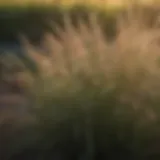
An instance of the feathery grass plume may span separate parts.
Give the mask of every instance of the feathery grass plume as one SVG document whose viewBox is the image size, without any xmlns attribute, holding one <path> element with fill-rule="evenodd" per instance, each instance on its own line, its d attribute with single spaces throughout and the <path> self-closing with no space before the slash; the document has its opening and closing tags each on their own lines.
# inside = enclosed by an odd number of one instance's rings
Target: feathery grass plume
<svg viewBox="0 0 160 160">
<path fill-rule="evenodd" d="M 117 156 L 127 156 L 127 152 L 132 157 L 133 155 L 142 156 L 149 146 L 151 137 L 159 134 L 159 126 L 158 128 L 160 109 L 159 111 L 160 87 L 160 71 L 159 60 L 160 54 L 159 37 L 159 28 L 145 26 L 146 21 L 142 18 L 146 16 L 141 12 L 141 19 L 133 12 L 128 20 L 123 20 L 118 30 L 118 34 L 113 42 L 108 41 L 104 38 L 104 34 L 95 15 L 91 15 L 90 24 L 89 28 L 81 19 L 78 28 L 73 27 L 71 20 L 65 16 L 65 26 L 64 30 L 58 27 L 59 39 L 48 32 L 44 39 L 44 44 L 48 51 L 43 53 L 32 46 L 29 46 L 28 53 L 38 66 L 40 73 L 37 77 L 34 84 L 33 89 L 37 99 L 39 123 L 47 135 L 52 135 L 47 142 L 50 142 L 52 138 L 53 143 L 59 143 L 73 133 L 75 140 L 78 144 L 85 143 L 87 150 L 88 158 L 91 159 L 97 154 L 102 154 L 106 158 Z M 117 149 L 122 149 L 121 153 L 117 153 Z M 60 124 L 64 124 L 65 127 L 60 127 Z M 77 140 L 81 139 L 85 140 L 80 142 Z"/>
</svg>

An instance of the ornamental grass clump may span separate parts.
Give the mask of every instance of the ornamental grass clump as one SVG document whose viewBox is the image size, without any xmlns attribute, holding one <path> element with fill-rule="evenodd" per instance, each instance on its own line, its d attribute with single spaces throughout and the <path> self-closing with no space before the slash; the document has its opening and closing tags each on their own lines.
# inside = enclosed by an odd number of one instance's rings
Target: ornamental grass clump
<svg viewBox="0 0 160 160">
<path fill-rule="evenodd" d="M 103 157 L 104 159 L 121 157 L 124 158 L 142 158 L 150 155 L 159 153 L 157 143 L 160 139 L 159 134 L 160 130 L 159 126 L 160 114 L 159 104 L 160 104 L 160 44 L 159 46 L 160 31 L 156 22 L 152 27 L 147 25 L 147 22 L 142 11 L 140 16 L 133 13 L 128 15 L 127 19 L 121 18 L 117 26 L 117 34 L 114 41 L 107 40 L 99 22 L 94 14 L 90 16 L 90 25 L 86 25 L 81 19 L 77 28 L 73 27 L 72 22 L 67 16 L 64 18 L 65 24 L 64 30 L 57 26 L 57 32 L 59 36 L 55 36 L 50 33 L 46 33 L 42 45 L 44 50 L 35 47 L 27 43 L 26 48 L 31 59 L 36 63 L 38 70 L 33 83 L 32 92 L 35 97 L 35 112 L 37 117 L 38 127 L 43 135 L 43 142 L 42 146 L 50 150 L 50 155 L 52 149 L 57 148 L 71 158 L 81 155 L 84 152 L 88 159 L 98 158 Z M 151 148 L 154 148 L 152 153 Z"/>
</svg>

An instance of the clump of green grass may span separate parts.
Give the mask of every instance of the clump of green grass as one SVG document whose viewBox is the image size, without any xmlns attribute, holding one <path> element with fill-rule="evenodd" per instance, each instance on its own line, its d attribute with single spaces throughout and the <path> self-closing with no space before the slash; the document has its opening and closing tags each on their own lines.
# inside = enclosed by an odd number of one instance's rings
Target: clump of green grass
<svg viewBox="0 0 160 160">
<path fill-rule="evenodd" d="M 159 108 L 160 100 L 160 61 L 159 30 L 157 23 L 151 27 L 147 26 L 143 13 L 137 16 L 134 12 L 128 15 L 128 20 L 120 19 L 120 23 L 117 27 L 117 34 L 115 40 L 111 42 L 104 37 L 103 31 L 95 15 L 90 15 L 90 24 L 89 28 L 81 19 L 78 28 L 73 27 L 69 17 L 65 17 L 65 28 L 63 29 L 57 26 L 57 31 L 59 38 L 50 33 L 45 34 L 43 45 L 47 52 L 41 50 L 27 43 L 26 48 L 32 60 L 34 60 L 38 68 L 38 72 L 34 79 L 32 90 L 35 100 L 35 112 L 37 120 L 37 131 L 42 136 L 36 146 L 39 150 L 43 150 L 43 156 L 53 156 L 53 151 L 55 148 L 71 159 L 75 159 L 85 152 L 87 159 L 116 159 L 120 157 L 126 159 L 141 159 L 153 154 L 157 154 L 157 145 L 154 141 L 159 142 L 159 129 L 160 112 Z M 148 151 L 152 148 L 155 148 L 154 153 Z"/>
</svg>

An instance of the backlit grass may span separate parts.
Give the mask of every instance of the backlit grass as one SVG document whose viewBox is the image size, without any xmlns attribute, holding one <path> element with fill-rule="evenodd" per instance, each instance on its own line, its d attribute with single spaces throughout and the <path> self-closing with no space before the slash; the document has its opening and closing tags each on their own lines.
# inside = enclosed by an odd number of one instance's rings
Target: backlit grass
<svg viewBox="0 0 160 160">
<path fill-rule="evenodd" d="M 98 159 L 113 159 L 117 160 L 118 158 L 127 159 L 146 159 L 153 156 L 159 157 L 159 133 L 160 111 L 159 107 L 160 101 L 160 67 L 159 24 L 156 17 L 148 16 L 151 12 L 132 7 L 136 10 L 130 10 L 124 19 L 121 16 L 117 24 L 117 31 L 113 40 L 108 39 L 99 19 L 94 13 L 89 16 L 89 25 L 80 17 L 76 28 L 72 23 L 71 18 L 64 14 L 64 28 L 57 25 L 59 24 L 54 25 L 54 30 L 56 30 L 57 36 L 50 32 L 45 33 L 42 43 L 44 50 L 34 46 L 27 41 L 24 41 L 24 48 L 30 58 L 35 64 L 37 68 L 37 72 L 32 72 L 32 65 L 25 69 L 29 75 L 31 82 L 28 88 L 31 97 L 30 114 L 32 118 L 32 122 L 24 125 L 17 130 L 8 125 L 9 129 L 5 129 L 0 139 L 4 139 L 3 144 L 10 144 L 2 148 L 4 152 L 0 152 L 8 158 L 23 159 L 28 156 L 28 159 L 52 159 L 63 156 L 63 159 L 76 159 L 84 157 L 88 160 Z M 11 128 L 13 130 L 11 135 L 6 131 Z M 9 64 L 15 62 L 7 60 Z M 13 121 L 11 117 L 9 120 Z"/>
<path fill-rule="evenodd" d="M 28 53 L 36 63 L 39 70 L 39 74 L 35 80 L 33 92 L 36 98 L 36 111 L 40 129 L 45 136 L 44 141 L 48 144 L 47 147 L 52 150 L 54 145 L 59 144 L 63 145 L 67 143 L 72 149 L 67 153 L 70 159 L 80 154 L 85 153 L 88 159 L 92 159 L 98 156 L 97 159 L 102 156 L 105 159 L 117 159 L 117 157 L 125 158 L 129 159 L 135 157 L 135 159 L 140 158 L 145 158 L 153 154 L 158 154 L 156 150 L 157 147 L 152 137 L 155 137 L 155 141 L 159 141 L 159 105 L 160 87 L 159 82 L 160 78 L 159 65 L 159 29 L 156 22 L 150 26 L 146 25 L 146 19 L 144 19 L 145 14 L 141 11 L 137 15 L 137 11 L 128 15 L 128 20 L 120 19 L 117 27 L 118 31 L 114 42 L 107 41 L 101 28 L 94 15 L 91 16 L 89 29 L 84 22 L 80 21 L 78 29 L 71 24 L 69 17 L 65 17 L 65 29 L 57 28 L 58 38 L 50 33 L 45 34 L 43 46 L 49 51 L 46 53 L 37 49 L 28 44 Z M 80 147 L 78 150 L 73 151 L 71 155 L 68 154 L 75 146 Z M 151 145 L 155 150 L 149 152 Z"/>
</svg>

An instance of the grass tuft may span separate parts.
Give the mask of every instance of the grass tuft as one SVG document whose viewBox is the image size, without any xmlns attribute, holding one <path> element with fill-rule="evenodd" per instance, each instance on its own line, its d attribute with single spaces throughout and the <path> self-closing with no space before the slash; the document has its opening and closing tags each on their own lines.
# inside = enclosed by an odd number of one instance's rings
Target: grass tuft
<svg viewBox="0 0 160 160">
<path fill-rule="evenodd" d="M 98 16 L 94 13 L 89 16 L 89 25 L 83 19 L 79 19 L 76 28 L 73 24 L 70 16 L 64 16 L 64 28 L 53 25 L 56 30 L 57 36 L 49 32 L 44 35 L 44 39 L 40 48 L 31 45 L 28 41 L 24 41 L 25 45 L 25 49 L 32 61 L 36 64 L 37 72 L 28 75 L 33 79 L 30 84 L 29 91 L 34 101 L 32 101 L 32 115 L 35 121 L 30 125 L 23 128 L 25 133 L 21 134 L 21 138 L 16 144 L 16 148 L 14 151 L 15 138 L 11 139 L 13 143 L 11 148 L 12 154 L 17 158 L 24 159 L 28 154 L 28 159 L 53 159 L 58 157 L 64 159 L 76 159 L 84 157 L 88 160 L 101 159 L 115 159 L 119 158 L 126 159 L 146 159 L 152 156 L 160 157 L 159 152 L 159 134 L 160 130 L 159 126 L 160 114 L 159 106 L 160 102 L 160 64 L 159 60 L 160 56 L 159 36 L 159 31 L 158 20 L 150 21 L 152 16 L 145 19 L 147 10 L 140 10 L 134 7 L 125 16 L 120 18 L 118 22 L 116 35 L 113 41 L 106 38 L 106 34 L 101 24 Z M 34 68 L 31 67 L 26 69 L 27 73 Z M 20 133 L 16 131 L 16 138 Z M 28 143 L 31 139 L 33 143 Z"/>
<path fill-rule="evenodd" d="M 38 66 L 39 74 L 35 80 L 33 89 L 37 100 L 37 114 L 40 126 L 47 136 L 52 134 L 49 140 L 53 139 L 53 146 L 60 143 L 67 143 L 73 150 L 74 142 L 78 146 L 84 146 L 76 152 L 85 152 L 88 159 L 92 159 L 98 155 L 98 157 L 113 158 L 120 156 L 124 158 L 141 158 L 155 153 L 148 152 L 152 141 L 151 137 L 157 137 L 158 142 L 159 126 L 159 112 L 160 86 L 159 82 L 160 78 L 159 58 L 160 54 L 159 37 L 159 29 L 156 23 L 151 26 L 146 25 L 149 19 L 144 19 L 145 15 L 143 10 L 138 14 L 134 11 L 128 13 L 127 19 L 120 19 L 117 30 L 118 32 L 114 41 L 106 40 L 105 35 L 98 20 L 94 14 L 90 16 L 90 23 L 88 27 L 80 18 L 78 28 L 74 27 L 69 17 L 64 17 L 65 25 L 64 30 L 57 25 L 57 31 L 59 38 L 50 33 L 45 33 L 43 46 L 47 51 L 40 51 L 36 48 L 28 44 L 28 53 Z M 66 136 L 69 136 L 68 140 L 63 142 L 64 136 L 67 140 Z M 152 144 L 152 148 L 157 147 Z M 74 141 L 73 145 L 70 141 Z M 55 143 L 55 136 L 57 140 Z"/>
</svg>

